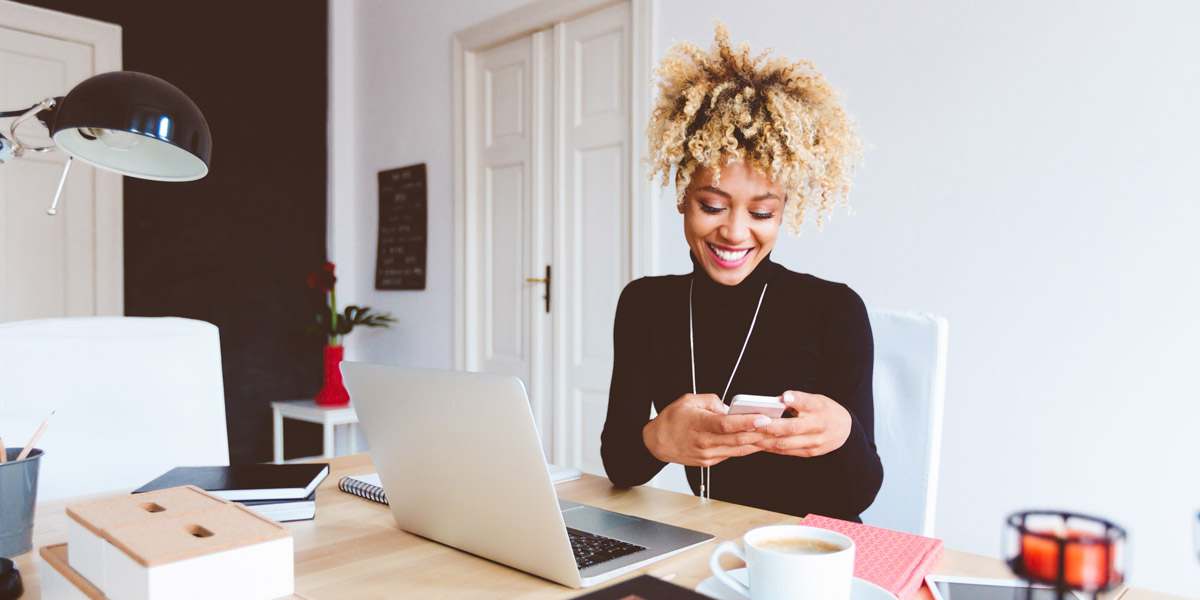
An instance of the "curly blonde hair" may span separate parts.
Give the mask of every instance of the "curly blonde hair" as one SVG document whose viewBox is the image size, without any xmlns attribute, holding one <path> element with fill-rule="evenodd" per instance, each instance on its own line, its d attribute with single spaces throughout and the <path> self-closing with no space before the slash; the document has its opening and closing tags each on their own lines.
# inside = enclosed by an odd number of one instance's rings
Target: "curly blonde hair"
<svg viewBox="0 0 1200 600">
<path fill-rule="evenodd" d="M 792 233 L 798 233 L 810 211 L 815 212 L 818 227 L 822 227 L 837 206 L 846 206 L 855 164 L 861 160 L 862 143 L 855 133 L 855 122 L 842 108 L 838 94 L 810 62 L 771 55 L 771 48 L 752 58 L 748 42 L 736 50 L 731 47 L 726 27 L 718 20 L 713 51 L 706 53 L 690 42 L 674 43 L 655 72 L 661 90 L 648 126 L 650 178 L 661 176 L 664 187 L 669 181 L 671 167 L 676 167 L 677 204 L 682 208 L 687 188 L 697 167 L 712 169 L 714 184 L 719 182 L 721 166 L 742 161 L 781 187 L 786 197 L 784 221 Z"/>
</svg>

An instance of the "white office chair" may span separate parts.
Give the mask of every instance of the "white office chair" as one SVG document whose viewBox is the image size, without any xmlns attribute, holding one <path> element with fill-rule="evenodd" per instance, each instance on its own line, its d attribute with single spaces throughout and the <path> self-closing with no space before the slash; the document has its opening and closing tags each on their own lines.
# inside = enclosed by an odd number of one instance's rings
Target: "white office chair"
<svg viewBox="0 0 1200 600">
<path fill-rule="evenodd" d="M 875 346 L 873 381 L 876 443 L 885 472 L 883 485 L 873 505 L 861 515 L 866 524 L 928 536 L 933 534 L 938 469 L 940 461 L 941 432 L 947 357 L 946 353 L 948 324 L 944 318 L 921 312 L 886 310 L 873 310 L 869 312 Z M 648 483 L 653 487 L 690 494 L 683 466 L 671 463 Z"/>
<path fill-rule="evenodd" d="M 933 535 L 940 453 L 947 354 L 948 323 L 944 318 L 927 313 L 890 310 L 869 310 L 874 339 L 875 359 L 873 382 L 876 445 L 884 468 L 883 485 L 873 504 L 861 515 L 865 524 L 927 536 Z"/>
<path fill-rule="evenodd" d="M 39 320 L 0 324 L 0 434 L 7 446 L 23 446 L 52 409 L 57 413 L 37 445 L 45 451 L 39 474 L 39 500 L 137 487 L 178 465 L 227 465 L 228 457 L 222 372 L 218 331 L 213 324 L 181 318 L 83 317 Z"/>
</svg>

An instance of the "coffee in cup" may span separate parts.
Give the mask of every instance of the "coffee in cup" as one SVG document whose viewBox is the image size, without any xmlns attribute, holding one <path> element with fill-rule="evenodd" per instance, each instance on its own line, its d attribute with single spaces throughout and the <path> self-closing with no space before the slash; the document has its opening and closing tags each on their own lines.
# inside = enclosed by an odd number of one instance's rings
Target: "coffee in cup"
<svg viewBox="0 0 1200 600">
<path fill-rule="evenodd" d="M 826 554 L 840 551 L 844 547 L 818 539 L 806 538 L 784 538 L 772 538 L 760 540 L 754 544 L 758 549 L 797 554 Z"/>
<path fill-rule="evenodd" d="M 743 545 L 728 541 L 718 546 L 710 559 L 710 567 L 720 582 L 754 600 L 849 600 L 853 575 L 855 548 L 853 540 L 841 534 L 820 528 L 796 525 L 779 525 L 758 528 L 747 532 L 743 538 Z M 720 556 L 726 553 L 734 554 L 746 562 L 749 579 L 749 587 L 732 578 L 719 563 Z"/>
</svg>

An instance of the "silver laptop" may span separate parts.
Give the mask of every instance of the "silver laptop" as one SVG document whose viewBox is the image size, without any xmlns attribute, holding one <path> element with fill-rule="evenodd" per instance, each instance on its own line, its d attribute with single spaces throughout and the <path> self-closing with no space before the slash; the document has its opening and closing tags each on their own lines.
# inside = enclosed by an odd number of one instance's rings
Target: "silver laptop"
<svg viewBox="0 0 1200 600">
<path fill-rule="evenodd" d="M 341 369 L 397 525 L 404 530 L 576 589 L 594 585 L 713 539 L 712 535 L 557 499 L 523 384 L 517 377 L 343 362 Z"/>
</svg>

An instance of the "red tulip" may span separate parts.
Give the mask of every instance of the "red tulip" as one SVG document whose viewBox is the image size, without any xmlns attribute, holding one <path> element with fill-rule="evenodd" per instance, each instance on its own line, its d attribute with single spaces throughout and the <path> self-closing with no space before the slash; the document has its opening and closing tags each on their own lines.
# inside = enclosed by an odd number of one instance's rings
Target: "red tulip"
<svg viewBox="0 0 1200 600">
<path fill-rule="evenodd" d="M 339 313 L 334 289 L 337 279 L 334 273 L 335 265 L 331 262 L 325 262 L 322 266 L 309 272 L 307 276 L 307 284 L 311 287 L 329 293 L 329 302 L 326 308 L 316 315 L 316 322 L 308 328 L 307 333 L 320 333 L 328 338 L 329 346 L 339 346 L 343 338 L 357 326 L 377 328 L 388 328 L 397 320 L 388 313 L 373 313 L 369 307 L 347 306 L 344 314 Z"/>
<path fill-rule="evenodd" d="M 310 271 L 307 276 L 307 284 L 311 287 L 326 292 L 332 291 L 336 283 L 337 279 L 334 273 L 335 267 L 333 263 L 326 261 L 322 267 Z"/>
</svg>

